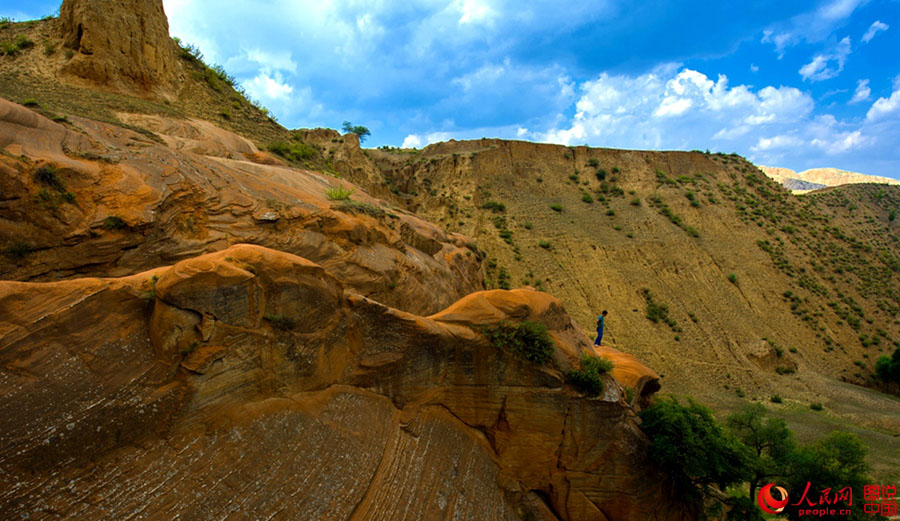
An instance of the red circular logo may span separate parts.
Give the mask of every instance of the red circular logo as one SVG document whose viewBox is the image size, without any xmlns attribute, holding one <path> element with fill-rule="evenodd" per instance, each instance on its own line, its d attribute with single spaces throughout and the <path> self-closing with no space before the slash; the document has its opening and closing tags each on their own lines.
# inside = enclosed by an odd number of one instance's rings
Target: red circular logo
<svg viewBox="0 0 900 521">
<path fill-rule="evenodd" d="M 757 499 L 758 504 L 763 511 L 772 515 L 781 513 L 788 503 L 788 493 L 783 487 L 777 486 L 773 483 L 770 483 L 761 488 L 758 494 Z M 773 489 L 777 492 L 780 498 L 776 499 L 772 493 Z"/>
</svg>

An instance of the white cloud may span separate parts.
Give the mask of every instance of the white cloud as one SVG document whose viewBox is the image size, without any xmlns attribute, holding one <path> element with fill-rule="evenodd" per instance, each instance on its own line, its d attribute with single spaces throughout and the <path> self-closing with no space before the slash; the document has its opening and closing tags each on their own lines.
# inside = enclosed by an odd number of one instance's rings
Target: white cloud
<svg viewBox="0 0 900 521">
<path fill-rule="evenodd" d="M 821 81 L 835 77 L 842 71 L 847 58 L 851 52 L 850 37 L 844 37 L 835 47 L 831 52 L 814 56 L 813 60 L 802 67 L 798 70 L 804 80 L 817 81 Z"/>
<path fill-rule="evenodd" d="M 453 136 L 448 132 L 433 132 L 425 135 L 411 134 L 406 137 L 401 145 L 401 148 L 418 148 L 422 146 L 449 140 Z"/>
<path fill-rule="evenodd" d="M 293 73 L 297 73 L 297 65 L 292 58 L 292 53 L 288 50 L 283 50 L 271 51 L 258 49 L 245 50 L 244 53 L 248 60 L 267 70 L 278 70 Z"/>
<path fill-rule="evenodd" d="M 835 155 L 845 153 L 859 148 L 870 143 L 871 139 L 862 135 L 861 130 L 856 130 L 837 134 L 828 139 L 813 139 L 810 144 L 815 147 L 822 149 L 827 155 Z"/>
<path fill-rule="evenodd" d="M 492 8 L 480 0 L 458 0 L 457 5 L 461 15 L 458 22 L 460 24 L 486 23 L 491 21 L 496 14 Z"/>
<path fill-rule="evenodd" d="M 421 137 L 415 134 L 409 134 L 404 140 L 401 145 L 401 148 L 418 148 L 422 146 L 422 141 Z"/>
<path fill-rule="evenodd" d="M 529 133 L 528 129 L 523 127 L 519 127 L 516 131 L 516 136 L 519 138 L 526 138 Z"/>
<path fill-rule="evenodd" d="M 884 23 L 880 21 L 874 21 L 871 25 L 862 38 L 862 42 L 867 43 L 873 39 L 876 34 L 880 31 L 885 31 L 889 29 L 889 25 Z"/>
<path fill-rule="evenodd" d="M 900 118 L 900 91 L 895 84 L 895 89 L 889 98 L 882 97 L 875 101 L 867 113 L 866 119 L 869 121 L 876 121 L 886 119 L 890 116 L 895 116 Z"/>
<path fill-rule="evenodd" d="M 857 81 L 857 86 L 853 96 L 849 102 L 851 104 L 853 104 L 861 102 L 866 101 L 870 98 L 871 90 L 868 86 L 870 80 L 866 79 L 861 79 Z"/>
<path fill-rule="evenodd" d="M 744 85 L 729 86 L 727 76 L 721 75 L 714 79 L 694 70 L 669 66 L 636 76 L 603 74 L 581 85 L 575 115 L 544 132 L 530 132 L 536 140 L 565 144 L 589 143 L 594 146 L 633 149 L 704 149 L 717 147 L 724 151 L 745 151 L 755 161 L 764 164 L 784 164 L 785 158 L 797 166 L 810 167 L 839 164 L 846 159 L 890 148 L 889 143 L 899 143 L 894 114 L 900 115 L 900 89 L 890 98 L 882 98 L 870 108 L 870 119 L 878 120 L 882 126 L 851 120 L 840 121 L 830 114 L 815 116 L 815 102 L 809 93 L 787 86 L 766 86 L 757 89 Z"/>
<path fill-rule="evenodd" d="M 755 152 L 797 147 L 805 143 L 800 138 L 790 135 L 778 135 L 770 138 L 761 138 L 758 140 L 756 145 L 751 147 L 751 150 Z"/>
<path fill-rule="evenodd" d="M 780 125 L 784 126 L 807 119 L 814 107 L 812 97 L 796 88 L 767 86 L 755 92 L 745 85 L 729 86 L 727 77 L 721 75 L 714 81 L 700 72 L 668 64 L 640 76 L 612 75 L 605 73 L 581 86 L 581 96 L 576 105 L 576 113 L 567 126 L 536 135 L 541 140 L 566 144 L 589 142 L 599 145 L 629 148 L 685 148 L 681 145 L 706 148 L 709 140 L 734 140 L 747 135 L 754 127 Z"/>
<path fill-rule="evenodd" d="M 692 107 L 693 103 L 690 99 L 684 98 L 680 98 L 673 96 L 666 96 L 662 102 L 654 113 L 654 116 L 662 117 L 682 115 Z"/>
<path fill-rule="evenodd" d="M 844 23 L 860 5 L 864 4 L 868 0 L 834 0 L 820 6 L 816 9 L 793 17 L 788 22 L 775 24 L 770 28 L 763 31 L 762 43 L 773 43 L 779 60 L 782 58 L 787 48 L 804 41 L 812 43 L 823 41 L 829 37 L 835 29 Z"/>
<path fill-rule="evenodd" d="M 756 65 L 755 64 L 751 64 L 750 67 L 751 72 L 755 73 L 759 71 L 759 67 Z"/>
<path fill-rule="evenodd" d="M 837 21 L 842 20 L 850 16 L 855 9 L 865 1 L 863 0 L 835 0 L 822 6 L 817 10 L 817 14 L 824 20 L 831 21 Z"/>
<path fill-rule="evenodd" d="M 294 87 L 284 81 L 280 74 L 276 73 L 273 77 L 265 73 L 261 73 L 251 80 L 243 84 L 244 87 L 251 96 L 261 99 L 264 102 L 268 102 L 287 99 L 294 90 Z"/>
</svg>

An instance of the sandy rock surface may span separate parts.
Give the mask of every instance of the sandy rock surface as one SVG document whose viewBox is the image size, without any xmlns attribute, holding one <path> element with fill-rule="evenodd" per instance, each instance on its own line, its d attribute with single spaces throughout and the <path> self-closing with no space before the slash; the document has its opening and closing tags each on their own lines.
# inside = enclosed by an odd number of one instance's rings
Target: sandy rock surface
<svg viewBox="0 0 900 521">
<path fill-rule="evenodd" d="M 555 297 L 528 289 L 475 293 L 429 318 L 397 310 L 357 294 L 324 267 L 300 257 L 254 245 L 237 245 L 125 278 L 84 278 L 48 283 L 0 282 L 0 510 L 16 519 L 28 514 L 33 519 L 410 519 L 519 519 L 528 512 L 537 519 L 598 520 L 683 519 L 677 501 L 666 496 L 665 482 L 646 460 L 646 441 L 617 381 L 607 376 L 604 394 L 588 399 L 564 384 L 563 373 L 589 346 Z M 538 367 L 487 343 L 477 327 L 499 321 L 526 319 L 545 323 L 559 347 L 554 364 Z"/>
<path fill-rule="evenodd" d="M 464 236 L 451 233 L 369 196 L 353 184 L 320 173 L 264 163 L 264 155 L 249 141 L 206 122 L 175 120 L 152 116 L 135 116 L 125 119 L 146 125 L 160 134 L 145 134 L 85 119 L 73 118 L 70 126 L 54 123 L 24 107 L 0 99 L 0 187 L 4 195 L 0 208 L 0 241 L 5 249 L 19 248 L 21 255 L 0 256 L 0 278 L 22 280 L 50 280 L 89 275 L 123 276 L 207 252 L 218 251 L 236 243 L 254 243 L 297 254 L 318 263 L 360 293 L 398 308 L 419 313 L 434 313 L 470 292 L 482 289 L 478 256 Z M 354 191 L 348 200 L 330 200 L 327 191 L 341 187 Z M 51 168 L 56 184 L 39 180 L 39 171 Z"/>
</svg>

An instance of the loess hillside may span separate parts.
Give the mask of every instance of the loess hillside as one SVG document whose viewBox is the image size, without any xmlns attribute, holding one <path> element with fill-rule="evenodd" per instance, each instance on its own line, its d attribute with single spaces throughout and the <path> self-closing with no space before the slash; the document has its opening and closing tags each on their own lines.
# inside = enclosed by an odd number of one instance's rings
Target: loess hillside
<svg viewBox="0 0 900 521">
<path fill-rule="evenodd" d="M 381 181 L 370 188 L 449 230 L 469 235 L 486 255 L 485 278 L 489 287 L 534 286 L 561 298 L 586 333 L 592 334 L 596 315 L 603 309 L 610 310 L 604 341 L 632 353 L 661 371 L 666 390 L 694 396 L 728 410 L 751 398 L 766 402 L 776 394 L 785 400 L 780 409 L 803 431 L 827 430 L 848 420 L 872 430 L 862 434 L 893 459 L 899 446 L 893 434 L 900 432 L 900 402 L 874 389 L 874 360 L 900 346 L 900 220 L 900 187 L 868 184 L 835 187 L 801 196 L 793 195 L 740 156 L 691 152 L 643 152 L 486 140 L 434 144 L 421 151 L 386 149 L 366 152 Z M 810 417 L 809 404 L 822 403 L 827 413 Z"/>
</svg>

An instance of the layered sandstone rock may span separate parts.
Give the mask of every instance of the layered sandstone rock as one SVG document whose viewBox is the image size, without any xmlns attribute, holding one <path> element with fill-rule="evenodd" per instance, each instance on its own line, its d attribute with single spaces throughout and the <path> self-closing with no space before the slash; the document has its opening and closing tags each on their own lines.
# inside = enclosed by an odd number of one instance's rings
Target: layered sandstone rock
<svg viewBox="0 0 900 521">
<path fill-rule="evenodd" d="M 77 52 L 63 67 L 64 73 L 96 86 L 132 93 L 156 94 L 171 98 L 174 94 L 177 69 L 175 47 L 169 35 L 167 19 L 164 12 L 162 0 L 121 1 L 117 0 L 64 0 L 61 5 L 59 30 L 65 46 Z"/>
<path fill-rule="evenodd" d="M 650 405 L 651 398 L 661 387 L 659 375 L 631 354 L 625 353 L 609 346 L 593 346 L 594 353 L 610 360 L 614 363 L 614 367 L 610 374 L 624 387 L 631 390 L 631 396 L 629 402 L 635 408 L 642 409 Z"/>
<path fill-rule="evenodd" d="M 434 313 L 473 291 L 482 289 L 479 254 L 463 235 L 453 234 L 372 197 L 350 183 L 321 173 L 284 167 L 261 152 L 250 141 L 202 121 L 181 121 L 151 116 L 121 116 L 125 120 L 154 132 L 139 133 L 119 127 L 74 117 L 69 125 L 56 124 L 24 107 L 0 99 L 0 188 L 4 199 L 0 207 L 0 248 L 8 254 L 0 256 L 0 278 L 22 280 L 48 280 L 89 275 L 123 276 L 207 252 L 218 251 L 236 243 L 255 243 L 302 256 L 320 264 L 354 291 L 398 308 L 417 313 Z M 354 193 L 346 200 L 330 200 L 327 191 L 342 186 Z M 38 173 L 52 169 L 55 183 Z"/>
<path fill-rule="evenodd" d="M 623 398 L 622 388 L 610 377 L 603 396 L 588 399 L 566 386 L 561 373 L 590 345 L 553 296 L 531 290 L 477 292 L 430 318 L 406 313 L 356 294 L 321 266 L 300 257 L 256 246 L 239 245 L 125 278 L 72 280 L 50 283 L 0 282 L 0 510 L 12 518 L 51 519 L 334 519 L 341 520 L 498 519 L 631 520 L 687 518 L 646 459 L 647 442 Z M 489 344 L 479 332 L 479 325 L 526 319 L 546 323 L 559 349 L 552 365 L 536 366 Z"/>
</svg>

